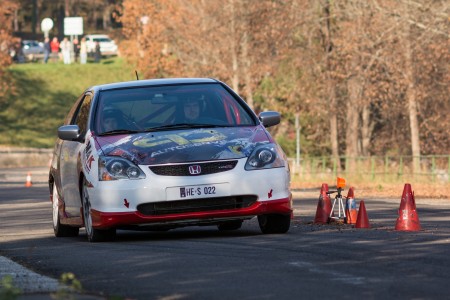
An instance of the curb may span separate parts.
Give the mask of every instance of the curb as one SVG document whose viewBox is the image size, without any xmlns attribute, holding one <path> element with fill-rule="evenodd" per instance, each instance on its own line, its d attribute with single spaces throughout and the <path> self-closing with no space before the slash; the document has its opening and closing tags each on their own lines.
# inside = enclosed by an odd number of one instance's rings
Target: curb
<svg viewBox="0 0 450 300">
<path fill-rule="evenodd" d="M 6 257 L 0 256 L 0 299 L 5 295 L 8 299 L 33 300 L 39 300 L 58 299 L 58 292 L 66 290 L 70 299 L 81 300 L 95 300 L 106 299 L 98 296 L 70 292 L 70 288 L 62 284 L 57 280 L 34 272 L 13 261 Z M 14 288 L 19 290 L 17 297 L 6 295 L 6 288 L 4 292 L 3 282 L 3 278 L 9 275 L 12 279 L 12 284 Z"/>
</svg>

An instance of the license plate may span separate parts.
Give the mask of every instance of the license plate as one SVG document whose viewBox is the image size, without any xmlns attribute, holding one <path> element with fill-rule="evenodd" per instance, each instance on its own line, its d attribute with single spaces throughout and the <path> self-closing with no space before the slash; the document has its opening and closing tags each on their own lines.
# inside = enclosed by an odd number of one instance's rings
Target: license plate
<svg viewBox="0 0 450 300">
<path fill-rule="evenodd" d="M 220 184 L 198 185 L 172 187 L 167 189 L 167 199 L 170 200 L 195 199 L 198 198 L 221 197 L 225 196 L 229 196 L 229 189 L 227 183 L 222 183 Z"/>
</svg>

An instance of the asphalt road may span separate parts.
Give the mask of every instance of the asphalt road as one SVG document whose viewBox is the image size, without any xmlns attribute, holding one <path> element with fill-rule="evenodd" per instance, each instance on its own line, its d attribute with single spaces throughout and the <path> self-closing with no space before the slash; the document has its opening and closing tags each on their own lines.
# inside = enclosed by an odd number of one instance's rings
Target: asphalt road
<svg viewBox="0 0 450 300">
<path fill-rule="evenodd" d="M 7 257 L 41 274 L 56 278 L 67 272 L 73 272 L 81 282 L 85 291 L 104 297 L 118 296 L 127 299 L 321 299 L 332 297 L 343 299 L 446 299 L 450 293 L 449 279 L 450 275 L 450 200 L 416 199 L 422 230 L 418 232 L 400 232 L 394 230 L 400 199 L 364 199 L 372 229 L 355 229 L 348 225 L 313 225 L 319 190 L 309 193 L 295 193 L 295 217 L 290 231 L 283 235 L 262 235 L 255 219 L 246 222 L 241 230 L 232 232 L 220 232 L 214 227 L 191 227 L 164 232 L 143 232 L 119 231 L 117 241 L 108 243 L 88 243 L 83 229 L 78 238 L 54 238 L 51 223 L 51 206 L 46 185 L 40 184 L 27 188 L 22 185 L 0 185 L 0 255 Z"/>
</svg>

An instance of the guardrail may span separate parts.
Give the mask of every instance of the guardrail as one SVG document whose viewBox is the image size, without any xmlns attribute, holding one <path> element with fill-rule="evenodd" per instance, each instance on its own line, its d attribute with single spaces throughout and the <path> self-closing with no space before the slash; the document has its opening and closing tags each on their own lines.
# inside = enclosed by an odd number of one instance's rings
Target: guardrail
<svg viewBox="0 0 450 300">
<path fill-rule="evenodd" d="M 336 176 L 346 176 L 354 179 L 375 182 L 402 182 L 410 180 L 416 180 L 436 182 L 450 182 L 450 155 L 425 155 L 419 157 L 420 164 L 419 171 L 413 172 L 413 156 L 387 156 L 348 157 L 342 156 L 337 159 L 331 156 L 311 157 L 304 157 L 300 159 L 300 163 L 297 166 L 295 158 L 289 158 L 291 170 L 291 174 L 295 179 L 306 180 L 315 180 L 320 179 L 335 180 Z"/>
<path fill-rule="evenodd" d="M 35 148 L 10 148 L 4 147 L 0 149 L 0 168 L 29 167 L 48 167 L 52 156 L 53 149 Z"/>
</svg>

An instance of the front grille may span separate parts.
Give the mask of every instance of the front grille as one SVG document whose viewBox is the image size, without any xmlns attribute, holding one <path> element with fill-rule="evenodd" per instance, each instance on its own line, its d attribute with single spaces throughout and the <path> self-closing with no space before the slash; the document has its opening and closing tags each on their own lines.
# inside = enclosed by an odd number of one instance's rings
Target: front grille
<svg viewBox="0 0 450 300">
<path fill-rule="evenodd" d="M 222 172 L 226 171 L 231 170 L 237 165 L 237 159 L 232 161 L 221 161 L 213 162 L 197 163 L 181 164 L 171 165 L 151 166 L 149 167 L 152 172 L 158 175 L 167 176 L 192 176 L 205 175 Z M 200 166 L 201 170 L 201 174 L 190 174 L 189 169 L 190 166 Z"/>
<path fill-rule="evenodd" d="M 233 196 L 229 197 L 225 197 L 211 198 L 188 200 L 172 201 L 168 201 L 142 204 L 138 205 L 137 210 L 144 215 L 162 215 L 195 212 L 204 212 L 220 210 L 240 209 L 252 206 L 257 201 L 257 196 Z"/>
</svg>

